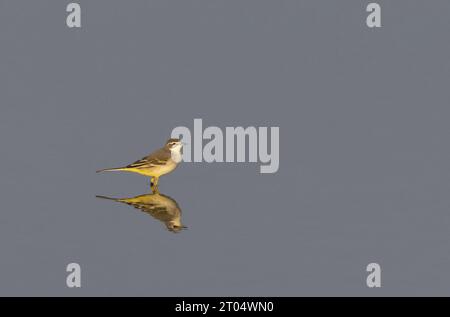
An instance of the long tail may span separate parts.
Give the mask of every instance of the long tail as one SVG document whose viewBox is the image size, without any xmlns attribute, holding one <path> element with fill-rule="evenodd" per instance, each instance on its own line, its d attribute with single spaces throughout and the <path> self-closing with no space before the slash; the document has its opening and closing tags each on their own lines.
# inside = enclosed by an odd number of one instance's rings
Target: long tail
<svg viewBox="0 0 450 317">
<path fill-rule="evenodd" d="M 120 167 L 118 168 L 109 168 L 98 170 L 95 172 L 97 173 L 109 171 L 122 171 L 129 170 L 125 167 Z"/>
<path fill-rule="evenodd" d="M 99 198 L 104 199 L 117 201 L 118 199 L 119 198 L 114 198 L 100 195 L 96 195 L 96 198 Z"/>
<path fill-rule="evenodd" d="M 103 196 L 101 195 L 97 195 L 94 197 L 107 200 L 110 200 L 118 202 L 126 203 L 126 198 L 118 198 Z"/>
</svg>

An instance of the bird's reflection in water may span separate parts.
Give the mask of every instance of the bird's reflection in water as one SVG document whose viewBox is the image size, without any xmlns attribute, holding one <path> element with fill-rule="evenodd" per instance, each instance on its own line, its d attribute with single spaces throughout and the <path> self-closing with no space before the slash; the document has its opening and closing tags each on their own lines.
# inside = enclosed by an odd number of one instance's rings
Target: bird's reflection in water
<svg viewBox="0 0 450 317">
<path fill-rule="evenodd" d="M 95 196 L 98 198 L 106 199 L 127 204 L 143 212 L 147 213 L 156 219 L 164 223 L 166 227 L 170 232 L 177 233 L 186 228 L 188 228 L 181 223 L 181 210 L 177 202 L 171 197 L 161 194 L 157 191 L 153 192 L 154 193 L 140 195 L 135 197 L 125 198 L 114 198 L 103 196 Z"/>
</svg>

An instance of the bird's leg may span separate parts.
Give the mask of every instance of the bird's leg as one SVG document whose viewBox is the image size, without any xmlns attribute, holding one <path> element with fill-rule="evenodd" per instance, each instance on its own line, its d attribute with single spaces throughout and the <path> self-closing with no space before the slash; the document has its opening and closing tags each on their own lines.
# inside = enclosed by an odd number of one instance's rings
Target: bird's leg
<svg viewBox="0 0 450 317">
<path fill-rule="evenodd" d="M 158 193 L 158 183 L 159 177 L 154 176 L 156 177 L 151 177 L 151 188 L 152 192 L 157 193 Z"/>
<path fill-rule="evenodd" d="M 157 191 L 158 189 L 158 185 L 159 177 L 154 177 L 153 186 Z"/>
<path fill-rule="evenodd" d="M 153 191 L 154 183 L 154 177 L 150 177 L 150 186 Z"/>
</svg>

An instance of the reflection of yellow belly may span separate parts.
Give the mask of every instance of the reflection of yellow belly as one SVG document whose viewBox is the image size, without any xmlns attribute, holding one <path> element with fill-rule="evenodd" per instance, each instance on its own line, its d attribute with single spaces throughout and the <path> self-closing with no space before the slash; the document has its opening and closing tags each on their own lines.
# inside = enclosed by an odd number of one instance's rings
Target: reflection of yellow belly
<svg viewBox="0 0 450 317">
<path fill-rule="evenodd" d="M 139 173 L 140 174 L 151 177 L 156 176 L 154 177 L 159 177 L 162 175 L 172 172 L 177 166 L 177 165 L 173 160 L 169 160 L 165 165 L 142 169 L 137 168 L 127 169 L 131 172 Z"/>
</svg>

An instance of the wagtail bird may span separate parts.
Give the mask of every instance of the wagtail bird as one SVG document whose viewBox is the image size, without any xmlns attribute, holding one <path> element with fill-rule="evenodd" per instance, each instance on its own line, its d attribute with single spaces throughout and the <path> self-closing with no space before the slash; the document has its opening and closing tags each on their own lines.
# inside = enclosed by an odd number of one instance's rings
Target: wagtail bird
<svg viewBox="0 0 450 317">
<path fill-rule="evenodd" d="M 181 151 L 183 144 L 179 139 L 170 139 L 166 142 L 165 146 L 159 149 L 145 157 L 133 163 L 123 167 L 102 169 L 96 173 L 107 171 L 120 171 L 133 172 L 148 176 L 151 178 L 151 184 L 152 190 L 158 187 L 158 181 L 160 176 L 171 172 L 176 168 L 182 157 Z"/>
<path fill-rule="evenodd" d="M 104 196 L 95 196 L 98 198 L 108 199 L 127 204 L 146 213 L 147 213 L 156 219 L 164 223 L 167 229 L 172 232 L 177 233 L 186 228 L 188 228 L 181 223 L 181 209 L 176 201 L 168 196 L 160 194 L 158 191 L 152 194 L 146 194 L 130 198 L 112 198 Z"/>
</svg>

